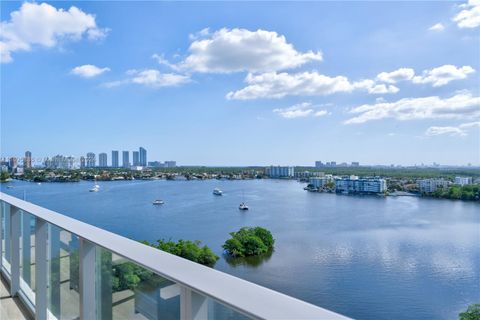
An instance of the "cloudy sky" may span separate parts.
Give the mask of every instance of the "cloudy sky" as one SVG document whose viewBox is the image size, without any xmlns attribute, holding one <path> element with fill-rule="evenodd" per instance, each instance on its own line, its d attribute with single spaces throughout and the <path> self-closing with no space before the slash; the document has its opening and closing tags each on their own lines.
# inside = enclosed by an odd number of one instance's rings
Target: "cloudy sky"
<svg viewBox="0 0 480 320">
<path fill-rule="evenodd" d="M 164 2 L 51 2 L 2 2 L 0 43 L 1 75 L 1 156 L 21 155 L 27 148 L 36 156 L 51 156 L 58 153 L 79 156 L 90 151 L 97 153 L 115 150 L 133 150 L 143 145 L 149 152 L 149 160 L 177 160 L 179 164 L 220 165 L 256 165 L 279 164 L 312 165 L 315 160 L 344 162 L 359 161 L 364 164 L 480 164 L 480 0 L 465 2 L 321 2 L 292 3 Z"/>
</svg>

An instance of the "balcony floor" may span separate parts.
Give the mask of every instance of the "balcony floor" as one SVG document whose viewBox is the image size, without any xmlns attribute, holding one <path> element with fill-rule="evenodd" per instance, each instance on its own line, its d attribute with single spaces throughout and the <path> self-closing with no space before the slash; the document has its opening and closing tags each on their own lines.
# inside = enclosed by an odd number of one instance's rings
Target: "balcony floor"
<svg viewBox="0 0 480 320">
<path fill-rule="evenodd" d="M 7 283 L 0 274 L 0 319 L 22 320 L 27 319 L 29 320 L 32 319 L 29 313 L 23 306 L 18 297 L 12 298 L 9 292 L 9 287 Z"/>
</svg>

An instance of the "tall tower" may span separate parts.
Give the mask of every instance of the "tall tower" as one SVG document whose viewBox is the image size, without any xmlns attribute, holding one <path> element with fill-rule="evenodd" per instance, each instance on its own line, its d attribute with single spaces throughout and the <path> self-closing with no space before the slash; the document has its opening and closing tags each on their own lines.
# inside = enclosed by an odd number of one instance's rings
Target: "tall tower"
<svg viewBox="0 0 480 320">
<path fill-rule="evenodd" d="M 100 153 L 99 156 L 99 167 L 105 168 L 106 166 L 107 168 L 107 154 L 105 153 Z"/>
<path fill-rule="evenodd" d="M 142 147 L 140 147 L 139 150 L 139 162 L 140 166 L 142 166 L 146 167 L 147 165 L 147 150 Z"/>
<path fill-rule="evenodd" d="M 140 164 L 139 156 L 139 152 L 137 151 L 133 151 L 133 166 L 139 166 Z"/>
<path fill-rule="evenodd" d="M 23 161 L 23 165 L 25 169 L 29 169 L 32 168 L 32 155 L 30 151 L 26 151 L 25 153 L 25 157 Z"/>
<path fill-rule="evenodd" d="M 130 167 L 129 156 L 129 151 L 123 151 L 122 153 L 123 167 L 126 168 Z"/>
<path fill-rule="evenodd" d="M 114 168 L 118 168 L 119 166 L 119 151 L 112 151 L 112 167 Z"/>
<path fill-rule="evenodd" d="M 96 165 L 96 158 L 95 153 L 89 152 L 86 157 L 86 167 L 91 168 L 95 167 Z"/>
</svg>

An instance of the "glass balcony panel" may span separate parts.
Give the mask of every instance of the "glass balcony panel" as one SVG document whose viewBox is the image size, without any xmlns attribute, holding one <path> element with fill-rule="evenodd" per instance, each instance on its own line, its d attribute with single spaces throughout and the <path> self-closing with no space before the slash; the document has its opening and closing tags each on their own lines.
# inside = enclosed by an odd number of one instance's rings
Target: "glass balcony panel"
<svg viewBox="0 0 480 320">
<path fill-rule="evenodd" d="M 21 230 L 20 253 L 20 288 L 31 302 L 34 303 L 35 299 L 35 294 L 34 296 L 35 288 L 35 217 L 26 212 L 21 212 Z"/>
<path fill-rule="evenodd" d="M 2 234 L 3 240 L 2 250 L 3 250 L 2 256 L 3 266 L 10 275 L 11 247 L 11 236 L 10 223 L 11 219 L 10 212 L 10 205 L 2 201 L 2 226 L 3 230 Z"/>
<path fill-rule="evenodd" d="M 224 305 L 210 298 L 207 298 L 208 304 L 208 320 L 215 320 L 219 319 L 226 320 L 246 320 L 250 319 L 250 318 Z"/>
<path fill-rule="evenodd" d="M 48 296 L 47 303 L 50 315 L 58 319 L 63 319 L 67 320 L 74 319 L 78 319 L 80 314 L 79 279 L 79 241 L 77 236 L 57 227 L 53 225 L 49 225 L 48 240 Z"/>
<path fill-rule="evenodd" d="M 96 283 L 97 297 L 100 297 L 97 307 L 97 318 L 102 319 L 146 319 L 150 320 L 157 319 L 180 319 L 180 287 L 174 283 L 149 271 L 127 259 L 118 255 L 114 254 L 103 248 L 97 246 L 97 279 Z"/>
</svg>

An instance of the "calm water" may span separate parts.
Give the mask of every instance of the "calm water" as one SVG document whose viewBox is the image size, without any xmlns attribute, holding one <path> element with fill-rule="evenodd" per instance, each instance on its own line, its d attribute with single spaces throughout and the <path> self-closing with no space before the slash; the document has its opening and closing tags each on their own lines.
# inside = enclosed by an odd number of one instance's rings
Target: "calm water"
<svg viewBox="0 0 480 320">
<path fill-rule="evenodd" d="M 263 226 L 271 230 L 276 240 L 275 251 L 271 256 L 260 261 L 240 262 L 228 262 L 223 258 L 215 265 L 218 269 L 357 319 L 456 319 L 458 313 L 471 303 L 480 303 L 480 207 L 478 203 L 405 197 L 346 196 L 304 192 L 302 184 L 292 181 L 259 180 L 255 181 L 157 181 L 100 182 L 101 191 L 97 193 L 87 192 L 93 184 L 87 182 L 60 184 L 37 184 L 15 181 L 13 189 L 7 189 L 5 184 L 1 185 L 2 191 L 20 197 L 26 189 L 27 200 L 133 239 L 153 241 L 162 238 L 201 240 L 218 254 L 222 254 L 221 244 L 229 237 L 228 233 L 244 226 Z M 243 197 L 250 207 L 248 212 L 240 212 L 237 208 Z M 223 197 L 212 196 L 213 187 L 219 187 L 225 192 Z M 164 199 L 166 204 L 158 208 L 150 203 L 156 198 Z"/>
</svg>

